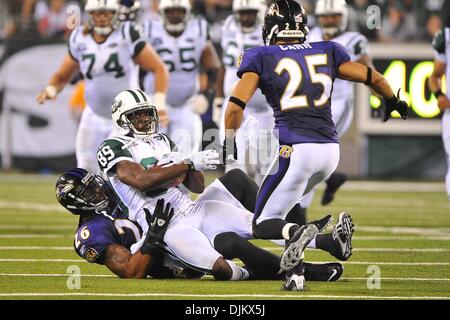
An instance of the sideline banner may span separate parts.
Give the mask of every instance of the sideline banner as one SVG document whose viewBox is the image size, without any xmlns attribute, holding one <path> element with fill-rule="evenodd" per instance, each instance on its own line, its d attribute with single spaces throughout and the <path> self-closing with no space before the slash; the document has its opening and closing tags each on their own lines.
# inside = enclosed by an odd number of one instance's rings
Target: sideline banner
<svg viewBox="0 0 450 320">
<path fill-rule="evenodd" d="M 2 167 L 14 166 L 11 160 L 17 157 L 34 159 L 53 158 L 60 157 L 66 159 L 74 154 L 75 146 L 76 123 L 71 117 L 68 103 L 72 87 L 68 86 L 54 101 L 49 101 L 44 105 L 38 105 L 35 99 L 40 90 L 45 87 L 48 80 L 58 68 L 67 49 L 65 45 L 58 44 L 33 47 L 19 52 L 9 58 L 0 69 L 0 89 L 3 93 L 1 102 L 2 110 L 0 117 L 0 152 L 2 156 Z"/>
</svg>

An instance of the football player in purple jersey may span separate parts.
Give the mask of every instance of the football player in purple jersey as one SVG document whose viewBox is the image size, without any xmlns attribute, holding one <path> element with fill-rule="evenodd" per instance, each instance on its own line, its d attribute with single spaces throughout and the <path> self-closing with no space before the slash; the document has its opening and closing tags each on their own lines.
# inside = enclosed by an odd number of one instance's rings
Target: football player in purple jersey
<svg viewBox="0 0 450 320">
<path fill-rule="evenodd" d="M 308 244 L 312 247 L 323 248 L 330 245 L 331 237 L 340 241 L 345 251 L 340 260 L 347 260 L 352 254 L 351 240 L 353 232 L 353 223 L 349 213 L 340 213 L 339 222 L 342 227 L 331 235 L 321 235 L 316 225 L 308 224 L 303 226 L 285 221 L 286 216 L 302 196 L 308 193 L 319 183 L 327 179 L 335 170 L 339 161 L 339 147 L 336 127 L 332 119 L 331 107 L 331 97 L 333 90 L 333 83 L 336 78 L 357 82 L 364 83 L 385 99 L 384 121 L 388 120 L 393 111 L 398 111 L 404 120 L 408 116 L 409 106 L 395 95 L 384 77 L 371 68 L 351 61 L 346 49 L 340 44 L 329 41 L 305 43 L 308 32 L 307 17 L 304 9 L 296 0 L 278 0 L 270 5 L 266 13 L 262 32 L 265 46 L 254 47 L 244 52 L 237 73 L 240 79 L 236 86 L 228 103 L 225 120 L 226 136 L 224 143 L 224 159 L 234 158 L 233 141 L 236 131 L 240 127 L 243 111 L 256 89 L 260 88 L 273 110 L 280 147 L 272 168 L 261 184 L 256 203 L 253 228 L 255 237 L 265 239 L 283 239 L 288 241 L 282 256 L 280 268 L 288 273 L 285 285 L 285 290 L 294 290 L 303 286 L 302 269 L 303 251 Z"/>
</svg>

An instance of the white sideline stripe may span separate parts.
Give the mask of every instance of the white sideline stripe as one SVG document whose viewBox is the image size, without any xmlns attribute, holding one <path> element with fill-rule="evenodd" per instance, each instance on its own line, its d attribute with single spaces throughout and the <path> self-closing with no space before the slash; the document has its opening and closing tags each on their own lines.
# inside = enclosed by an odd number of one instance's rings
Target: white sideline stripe
<svg viewBox="0 0 450 320">
<path fill-rule="evenodd" d="M 132 294 L 110 293 L 78 293 L 73 293 L 0 293 L 0 297 L 12 297 L 16 296 L 21 297 L 26 297 L 43 296 L 47 297 L 74 296 L 112 297 L 183 297 L 212 298 L 266 298 L 311 299 L 311 298 L 318 299 L 322 298 L 327 299 L 347 299 L 352 300 L 359 299 L 406 300 L 450 300 L 450 296 L 361 296 L 347 295 L 349 296 L 341 295 L 310 295 L 298 293 L 297 295 L 279 295 L 257 294 L 186 294 L 164 293 L 136 293 Z"/>
<path fill-rule="evenodd" d="M 59 205 L 55 204 L 44 204 L 40 203 L 24 202 L 17 202 L 0 200 L 0 208 L 17 209 L 31 210 L 30 209 L 37 211 L 58 211 L 65 212 L 66 210 Z"/>
<path fill-rule="evenodd" d="M 450 248 L 430 248 L 422 249 L 400 248 L 354 248 L 353 251 L 360 252 L 412 252 L 431 253 L 446 252 L 450 252 Z M 73 247 L 56 246 L 52 247 L 42 246 L 0 246 L 0 250 L 48 250 L 65 251 L 69 251 L 73 250 Z M 283 249 L 283 247 L 263 247 L 263 249 L 273 251 L 279 251 Z M 307 249 L 310 250 L 316 250 L 314 249 Z"/>
<path fill-rule="evenodd" d="M 0 259 L 0 262 L 86 262 L 85 260 L 79 259 Z"/>
<path fill-rule="evenodd" d="M 417 234 L 422 236 L 431 235 L 439 235 L 448 236 L 450 233 L 450 228 L 429 228 L 409 227 L 395 226 L 391 227 L 377 226 L 355 226 L 355 230 L 364 232 L 375 233 L 382 233 L 405 234 Z"/>
<path fill-rule="evenodd" d="M 71 230 L 75 232 L 76 230 L 76 224 L 58 225 L 23 225 L 3 224 L 5 225 L 0 225 L 0 230 L 48 230 L 46 231 L 53 230 Z"/>
<path fill-rule="evenodd" d="M 420 240 L 425 241 L 450 241 L 450 236 L 423 236 L 425 237 L 417 236 L 364 236 L 357 236 L 352 238 L 354 239 L 352 240 L 365 241 L 416 241 Z"/>
<path fill-rule="evenodd" d="M 0 238 L 12 239 L 31 238 L 65 238 L 69 236 L 65 235 L 53 235 L 35 234 L 0 234 Z"/>
<path fill-rule="evenodd" d="M 37 246 L 0 246 L 0 251 L 3 250 L 59 250 L 63 251 L 70 250 L 74 250 L 74 248 L 72 247 L 55 247 Z"/>
<path fill-rule="evenodd" d="M 427 253 L 446 252 L 450 252 L 450 249 L 446 248 L 428 248 L 424 249 L 404 248 L 354 248 L 353 251 L 356 252 L 416 252 Z M 263 247 L 263 249 L 271 251 L 279 251 L 284 249 L 284 247 L 279 246 L 281 247 Z M 315 250 L 317 249 L 313 249 L 307 248 L 309 250 Z"/>
<path fill-rule="evenodd" d="M 437 281 L 439 282 L 450 281 L 450 278 L 388 278 L 382 277 L 381 276 L 380 281 L 417 281 L 421 282 L 430 281 Z M 364 278 L 362 277 L 360 278 L 356 277 L 354 278 L 342 278 L 339 280 L 354 280 L 359 281 L 357 280 L 366 281 L 368 280 L 368 278 Z"/>
<path fill-rule="evenodd" d="M 382 262 L 360 261 L 354 261 L 348 262 L 349 261 L 340 263 L 350 265 L 388 265 L 409 266 L 449 266 L 450 262 Z M 86 262 L 85 260 L 77 259 L 0 259 L 0 262 Z M 323 261 L 307 261 L 313 263 L 318 263 L 316 264 L 324 263 Z"/>
<path fill-rule="evenodd" d="M 71 274 L 30 274 L 8 273 L 0 273 L 0 276 L 9 277 L 63 277 L 76 276 L 97 278 L 118 278 L 117 276 L 109 274 L 96 274 L 92 275 L 86 274 L 75 275 Z M 439 282 L 450 281 L 450 278 L 385 278 L 383 277 L 379 279 L 382 281 L 417 281 L 421 282 L 426 281 L 435 281 Z M 367 281 L 367 278 L 361 277 L 355 277 L 351 278 L 340 278 L 344 281 L 346 280 L 353 281 Z"/>
<path fill-rule="evenodd" d="M 114 275 L 98 274 L 91 275 L 87 274 L 25 274 L 5 273 L 0 273 L 0 276 L 11 277 L 70 277 L 78 276 L 85 277 L 90 277 L 97 278 L 95 277 L 104 278 L 118 278 L 118 277 Z"/>
</svg>

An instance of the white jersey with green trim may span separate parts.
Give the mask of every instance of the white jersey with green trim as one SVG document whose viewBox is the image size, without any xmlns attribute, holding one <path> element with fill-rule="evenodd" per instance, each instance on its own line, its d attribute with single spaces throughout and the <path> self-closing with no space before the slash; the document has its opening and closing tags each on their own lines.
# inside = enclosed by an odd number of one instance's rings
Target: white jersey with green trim
<svg viewBox="0 0 450 320">
<path fill-rule="evenodd" d="M 137 26 L 128 21 L 123 23 L 108 36 L 104 42 L 98 44 L 93 38 L 91 33 L 83 34 L 83 27 L 78 27 L 71 33 L 68 44 L 69 46 L 69 54 L 78 62 L 80 69 L 85 81 L 85 98 L 88 106 L 97 114 L 105 118 L 111 118 L 111 104 L 113 99 L 116 94 L 124 90 L 138 88 L 138 68 L 132 59 L 144 48 L 145 43 Z"/>
<path fill-rule="evenodd" d="M 239 79 L 236 74 L 238 63 L 239 65 L 239 60 L 244 51 L 253 47 L 264 45 L 261 35 L 261 30 L 262 24 L 258 24 L 253 32 L 247 33 L 242 32 L 240 26 L 236 21 L 234 15 L 230 15 L 225 21 L 221 29 L 221 45 L 223 53 L 222 56 L 222 62 L 225 68 L 224 85 L 224 89 L 223 87 L 225 97 L 230 97 L 234 87 Z M 246 109 L 262 109 L 261 111 L 271 110 L 268 106 L 264 96 L 259 89 L 257 89 L 251 100 L 247 104 Z"/>
<path fill-rule="evenodd" d="M 129 209 L 129 219 L 136 221 L 142 226 L 147 226 L 146 221 L 139 221 L 145 219 L 145 214 L 142 214 L 144 208 L 148 208 L 152 213 L 158 199 L 163 198 L 168 202 L 170 202 L 175 211 L 175 215 L 185 212 L 188 208 L 194 204 L 187 196 L 176 187 L 168 188 L 162 188 L 146 192 L 142 192 L 120 181 L 114 169 L 116 164 L 124 160 L 134 162 L 139 164 L 146 168 L 150 168 L 160 163 L 164 156 L 176 149 L 172 141 L 164 134 L 156 133 L 144 139 L 131 137 L 120 135 L 113 136 L 105 140 L 98 149 L 97 155 L 98 163 L 104 174 L 106 174 L 115 191 L 119 196 L 121 200 Z"/>
<path fill-rule="evenodd" d="M 174 37 L 168 33 L 164 26 L 162 21 L 147 21 L 144 25 L 144 32 L 145 38 L 153 47 L 164 62 L 167 68 L 170 73 L 169 86 L 167 93 L 167 102 L 170 106 L 175 107 L 184 106 L 187 100 L 199 91 L 198 79 L 201 63 L 202 54 L 209 39 L 208 23 L 204 19 L 196 18 L 189 20 L 183 33 L 178 37 Z M 144 88 L 147 93 L 154 94 L 154 85 L 155 79 L 154 74 L 146 74 L 144 81 Z"/>
<path fill-rule="evenodd" d="M 351 59 L 351 61 L 358 61 L 362 57 L 368 54 L 368 41 L 366 37 L 361 34 L 357 32 L 353 32 L 347 31 L 330 40 L 331 41 L 336 42 L 340 44 L 346 48 Z M 333 91 L 332 98 L 339 99 L 346 97 L 353 99 L 353 83 L 351 82 L 339 79 L 336 79 L 333 85 Z M 323 36 L 322 30 L 318 27 L 311 30 L 307 38 L 307 42 L 315 42 L 324 41 Z"/>
</svg>

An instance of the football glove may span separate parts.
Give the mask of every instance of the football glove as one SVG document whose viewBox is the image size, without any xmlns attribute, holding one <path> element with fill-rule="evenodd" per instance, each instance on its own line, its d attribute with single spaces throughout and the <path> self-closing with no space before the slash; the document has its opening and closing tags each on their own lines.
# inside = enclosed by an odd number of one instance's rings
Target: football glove
<svg viewBox="0 0 450 320">
<path fill-rule="evenodd" d="M 237 149 L 235 137 L 233 139 L 225 138 L 225 139 L 223 143 L 223 163 L 226 164 L 231 164 L 237 161 Z"/>
<path fill-rule="evenodd" d="M 174 210 L 168 202 L 166 206 L 164 206 L 164 199 L 158 199 L 153 215 L 150 212 L 147 208 L 143 208 L 145 213 L 147 222 L 149 227 L 144 241 L 140 249 L 142 254 L 154 255 L 162 245 L 163 238 L 169 224 L 174 214 Z"/>
<path fill-rule="evenodd" d="M 215 170 L 216 169 L 218 164 L 220 164 L 219 155 L 218 151 L 212 150 L 205 150 L 207 151 L 198 152 L 191 155 L 188 159 L 189 160 L 193 171 Z"/>
<path fill-rule="evenodd" d="M 199 115 L 203 115 L 207 112 L 209 107 L 209 103 L 208 99 L 206 95 L 202 93 L 198 93 L 198 94 L 192 96 L 187 102 L 190 106 L 192 111 Z"/>
<path fill-rule="evenodd" d="M 389 99 L 385 99 L 385 104 L 384 102 L 385 107 L 383 119 L 383 122 L 387 122 L 389 119 L 393 111 L 398 111 L 402 118 L 405 120 L 407 119 L 409 112 L 410 109 L 408 105 L 405 101 L 400 100 L 400 88 L 397 95 Z"/>
</svg>

